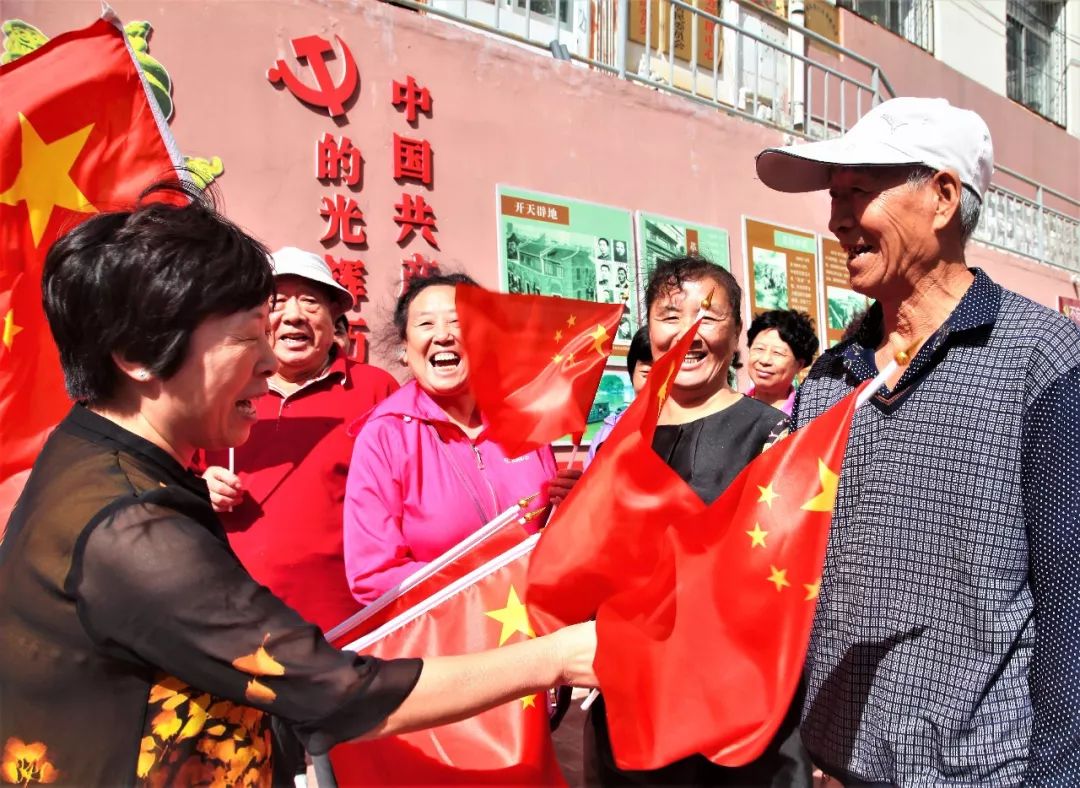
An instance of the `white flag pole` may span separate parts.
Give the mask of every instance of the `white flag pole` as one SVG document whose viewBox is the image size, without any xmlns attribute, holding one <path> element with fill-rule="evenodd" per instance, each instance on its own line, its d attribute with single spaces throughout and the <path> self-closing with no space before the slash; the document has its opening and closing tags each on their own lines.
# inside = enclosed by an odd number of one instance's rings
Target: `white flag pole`
<svg viewBox="0 0 1080 788">
<path fill-rule="evenodd" d="M 891 361 L 876 375 L 859 395 L 856 400 L 856 409 L 862 406 L 872 398 L 887 382 L 890 377 L 900 368 L 908 365 L 917 348 L 922 344 L 922 340 L 918 339 L 905 350 L 897 351 Z"/>
<path fill-rule="evenodd" d="M 401 627 L 433 609 L 447 599 L 531 551 L 541 535 L 537 533 L 527 538 L 518 544 L 469 573 L 456 580 L 423 601 L 407 610 L 366 635 L 343 647 L 343 650 L 362 651 Z"/>
<path fill-rule="evenodd" d="M 516 518 L 522 510 L 536 495 L 520 500 L 500 514 L 494 519 L 435 559 L 405 578 L 392 588 L 386 591 L 370 604 L 331 629 L 326 634 L 327 640 L 334 640 L 385 608 L 401 596 L 467 552 L 483 542 Z"/>
</svg>

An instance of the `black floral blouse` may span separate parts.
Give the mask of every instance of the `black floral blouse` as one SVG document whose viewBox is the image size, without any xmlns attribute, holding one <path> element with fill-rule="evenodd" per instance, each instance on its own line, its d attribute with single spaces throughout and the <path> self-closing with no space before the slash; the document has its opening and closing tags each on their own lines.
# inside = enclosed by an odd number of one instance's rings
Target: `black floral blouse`
<svg viewBox="0 0 1080 788">
<path fill-rule="evenodd" d="M 270 714 L 285 722 L 313 755 L 323 753 L 336 743 L 359 736 L 381 722 L 412 691 L 422 666 L 419 660 L 381 661 L 333 649 L 319 632 L 249 576 L 230 549 L 209 502 L 206 485 L 159 448 L 78 405 L 51 436 L 34 467 L 0 547 L 0 780 L 21 784 L 104 785 L 266 785 L 271 783 Z"/>
</svg>

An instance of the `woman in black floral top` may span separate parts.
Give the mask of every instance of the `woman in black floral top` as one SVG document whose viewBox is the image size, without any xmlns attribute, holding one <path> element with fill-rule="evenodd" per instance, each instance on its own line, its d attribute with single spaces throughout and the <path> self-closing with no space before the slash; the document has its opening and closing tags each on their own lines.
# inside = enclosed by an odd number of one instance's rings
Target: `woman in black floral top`
<svg viewBox="0 0 1080 788">
<path fill-rule="evenodd" d="M 595 632 L 584 624 L 526 643 L 466 657 L 384 661 L 332 649 L 319 631 L 250 578 L 232 552 L 211 507 L 205 483 L 185 468 L 196 448 L 223 448 L 244 442 L 255 417 L 250 400 L 265 393 L 275 361 L 265 334 L 272 275 L 264 248 L 218 214 L 201 197 L 170 190 L 170 202 L 148 202 L 132 211 L 95 216 L 54 244 L 42 275 L 46 311 L 75 405 L 40 454 L 0 545 L 0 780 L 78 785 L 266 785 L 272 781 L 270 715 L 287 723 L 312 754 L 324 753 L 337 742 L 442 724 L 562 682 L 591 683 Z"/>
</svg>

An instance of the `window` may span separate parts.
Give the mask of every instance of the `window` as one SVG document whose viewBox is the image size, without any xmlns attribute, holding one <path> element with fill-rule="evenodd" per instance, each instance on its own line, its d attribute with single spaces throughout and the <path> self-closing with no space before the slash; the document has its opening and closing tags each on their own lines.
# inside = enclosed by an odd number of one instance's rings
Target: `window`
<svg viewBox="0 0 1080 788">
<path fill-rule="evenodd" d="M 840 0 L 838 4 L 871 21 L 894 32 L 922 49 L 933 52 L 932 26 L 933 14 L 932 0 Z"/>
<path fill-rule="evenodd" d="M 560 24 L 568 25 L 570 21 L 570 0 L 516 0 L 515 6 L 522 11 L 528 8 L 529 12 L 534 13 L 554 19 L 557 10 Z"/>
<path fill-rule="evenodd" d="M 1008 97 L 1026 106 L 1050 120 L 1061 125 L 1065 124 L 1065 55 L 1064 14 L 1065 0 L 1007 0 L 1007 89 Z"/>
</svg>

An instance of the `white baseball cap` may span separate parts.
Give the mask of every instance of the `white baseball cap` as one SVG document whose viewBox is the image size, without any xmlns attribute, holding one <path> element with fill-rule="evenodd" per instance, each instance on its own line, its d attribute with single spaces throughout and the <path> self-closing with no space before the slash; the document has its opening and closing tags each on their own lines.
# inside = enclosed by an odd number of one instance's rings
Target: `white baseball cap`
<svg viewBox="0 0 1080 788">
<path fill-rule="evenodd" d="M 285 247 L 272 253 L 270 257 L 275 277 L 290 275 L 304 278 L 324 286 L 330 290 L 344 311 L 348 311 L 354 307 L 354 296 L 335 280 L 328 265 L 322 256 L 293 247 Z"/>
<path fill-rule="evenodd" d="M 756 158 L 757 175 L 766 186 L 782 192 L 804 192 L 828 189 L 830 170 L 837 166 L 877 166 L 924 165 L 935 170 L 952 170 L 981 200 L 990 182 L 993 170 L 993 150 L 990 132 L 982 118 L 975 112 L 954 107 L 944 98 L 899 97 L 883 102 L 872 109 L 840 138 L 764 150 Z"/>
</svg>

